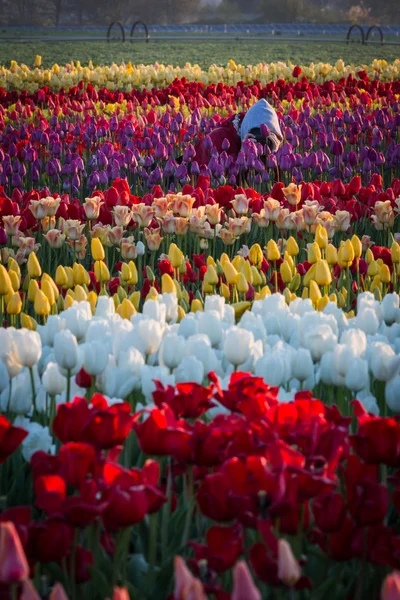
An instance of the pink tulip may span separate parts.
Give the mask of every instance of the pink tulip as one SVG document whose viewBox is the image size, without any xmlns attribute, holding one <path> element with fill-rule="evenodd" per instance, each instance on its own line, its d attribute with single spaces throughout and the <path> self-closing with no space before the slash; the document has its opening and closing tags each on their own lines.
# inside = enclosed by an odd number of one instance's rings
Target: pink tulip
<svg viewBox="0 0 400 600">
<path fill-rule="evenodd" d="M 24 581 L 22 592 L 21 597 L 20 595 L 20 600 L 41 600 L 41 598 L 33 584 L 31 580 L 27 579 L 28 580 Z"/>
<path fill-rule="evenodd" d="M 50 592 L 49 600 L 69 600 L 67 595 L 61 583 L 56 583 L 52 589 L 51 594 Z"/>
<path fill-rule="evenodd" d="M 18 534 L 12 522 L 0 523 L 0 581 L 5 583 L 12 584 L 23 581 L 29 577 L 29 566 Z"/>
<path fill-rule="evenodd" d="M 182 557 L 176 556 L 174 560 L 175 582 L 174 594 L 173 596 L 174 600 L 207 600 L 201 581 L 194 577 L 187 567 Z"/>
<path fill-rule="evenodd" d="M 250 572 L 245 561 L 239 561 L 235 566 L 233 574 L 233 591 L 231 600 L 261 600 L 261 594 L 255 585 Z"/>
<path fill-rule="evenodd" d="M 301 568 L 292 551 L 290 544 L 285 539 L 280 539 L 278 542 L 278 577 L 283 583 L 289 587 L 293 587 L 297 582 L 301 575 Z"/>
<path fill-rule="evenodd" d="M 112 600 L 130 600 L 130 597 L 127 588 L 123 588 L 115 587 L 113 591 L 113 595 Z"/>
<path fill-rule="evenodd" d="M 400 571 L 394 571 L 386 577 L 383 583 L 381 591 L 381 600 L 400 600 Z"/>
</svg>

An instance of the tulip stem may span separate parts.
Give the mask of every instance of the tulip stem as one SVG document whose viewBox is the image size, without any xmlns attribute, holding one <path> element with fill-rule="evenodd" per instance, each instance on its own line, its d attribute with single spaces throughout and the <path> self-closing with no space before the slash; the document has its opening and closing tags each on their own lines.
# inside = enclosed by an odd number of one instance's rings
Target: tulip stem
<svg viewBox="0 0 400 600">
<path fill-rule="evenodd" d="M 66 399 L 67 404 L 70 400 L 71 381 L 71 369 L 67 369 L 67 380 Z"/>
<path fill-rule="evenodd" d="M 168 467 L 167 488 L 166 492 L 167 500 L 163 507 L 162 512 L 162 518 L 161 541 L 162 561 L 163 563 L 167 560 L 168 556 L 168 528 L 170 515 L 171 505 L 171 497 L 172 479 L 171 466 L 169 463 Z"/>
<path fill-rule="evenodd" d="M 16 585 L 15 583 L 11 585 L 11 600 L 17 600 L 18 598 L 18 590 L 17 583 Z"/>
<path fill-rule="evenodd" d="M 189 481 L 187 487 L 187 510 L 184 528 L 181 545 L 185 547 L 189 539 L 190 529 L 192 517 L 194 500 L 194 487 L 193 468 L 191 464 L 188 469 L 188 475 Z"/>
<path fill-rule="evenodd" d="M 29 368 L 31 383 L 32 391 L 33 409 L 33 413 L 36 417 L 37 410 L 36 403 L 36 394 L 33 369 L 32 367 Z"/>
<path fill-rule="evenodd" d="M 157 535 L 158 517 L 158 513 L 154 513 L 149 516 L 149 529 L 150 527 L 149 536 L 149 553 L 148 564 L 149 566 L 147 575 L 148 577 L 148 585 L 152 588 L 154 583 L 153 579 L 157 553 Z"/>
</svg>

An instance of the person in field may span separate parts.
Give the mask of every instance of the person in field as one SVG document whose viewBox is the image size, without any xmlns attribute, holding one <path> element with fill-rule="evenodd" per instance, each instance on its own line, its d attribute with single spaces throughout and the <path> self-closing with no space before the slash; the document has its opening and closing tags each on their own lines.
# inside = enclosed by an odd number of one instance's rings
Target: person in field
<svg viewBox="0 0 400 600">
<path fill-rule="evenodd" d="M 248 139 L 252 139 L 263 144 L 267 144 L 271 152 L 275 153 L 283 142 L 283 137 L 276 112 L 272 106 L 264 99 L 261 99 L 251 107 L 247 113 L 241 113 L 234 115 L 223 121 L 221 125 L 210 132 L 209 136 L 213 145 L 220 153 L 225 150 L 227 154 L 232 156 L 236 159 L 242 147 L 244 140 Z M 199 165 L 208 164 L 210 159 L 210 142 L 203 137 L 195 146 L 196 155 L 195 158 Z M 223 144 L 226 139 L 230 144 Z"/>
</svg>

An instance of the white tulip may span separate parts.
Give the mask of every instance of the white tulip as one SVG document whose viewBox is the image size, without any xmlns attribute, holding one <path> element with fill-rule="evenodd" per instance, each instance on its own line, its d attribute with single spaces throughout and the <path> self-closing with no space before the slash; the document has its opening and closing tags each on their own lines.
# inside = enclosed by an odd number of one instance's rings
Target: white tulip
<svg viewBox="0 0 400 600">
<path fill-rule="evenodd" d="M 176 383 L 180 383 L 193 382 L 197 383 L 201 385 L 204 379 L 204 370 L 203 363 L 194 356 L 185 356 L 182 360 L 178 366 L 174 371 Z"/>
<path fill-rule="evenodd" d="M 99 341 L 93 341 L 89 343 L 85 343 L 82 347 L 84 353 L 83 368 L 89 375 L 96 376 L 103 372 L 107 365 L 108 361 L 108 353 L 106 347 Z"/>
<path fill-rule="evenodd" d="M 142 314 L 146 317 L 154 320 L 162 324 L 165 324 L 166 318 L 166 306 L 155 300 L 150 299 L 145 302 L 143 307 Z"/>
<path fill-rule="evenodd" d="M 152 319 L 143 319 L 136 324 L 132 333 L 136 335 L 137 339 L 135 345 L 144 355 L 151 355 L 158 351 L 162 338 L 163 331 L 159 322 Z"/>
<path fill-rule="evenodd" d="M 24 415 L 31 411 L 33 402 L 32 393 L 31 375 L 27 368 L 23 368 L 19 374 L 13 379 L 11 389 L 11 397 L 9 393 L 9 390 L 5 389 L 2 394 L 1 399 L 1 407 L 4 412 L 8 410 L 14 413 Z M 40 385 L 40 381 L 36 368 L 33 372 L 35 387 L 37 390 Z"/>
<path fill-rule="evenodd" d="M 271 386 L 278 387 L 286 383 L 285 370 L 285 362 L 281 353 L 269 353 L 271 354 L 266 354 L 257 361 L 255 367 L 255 375 L 259 377 L 263 377 L 264 381 Z"/>
<path fill-rule="evenodd" d="M 160 365 L 168 367 L 169 369 L 173 369 L 177 367 L 180 363 L 184 355 L 185 349 L 185 345 L 186 341 L 184 337 L 179 335 L 166 335 L 163 339 L 160 346 L 159 351 L 159 355 L 158 359 Z"/>
<path fill-rule="evenodd" d="M 233 306 L 229 304 L 225 304 L 224 310 L 223 321 L 225 324 L 231 326 L 235 324 L 235 312 Z"/>
<path fill-rule="evenodd" d="M 57 333 L 62 330 L 66 329 L 66 323 L 64 319 L 58 315 L 49 315 L 47 319 L 46 324 L 42 326 L 38 326 L 38 332 L 41 338 L 43 346 L 54 346 L 54 338 Z"/>
<path fill-rule="evenodd" d="M 97 300 L 96 308 L 95 312 L 95 316 L 107 319 L 115 314 L 115 305 L 112 297 L 104 296 L 99 296 Z"/>
<path fill-rule="evenodd" d="M 328 351 L 323 354 L 320 363 L 317 378 L 318 383 L 320 379 L 325 385 L 334 385 L 335 378 L 334 359 L 334 351 Z"/>
<path fill-rule="evenodd" d="M 359 392 L 369 385 L 369 377 L 368 362 L 357 355 L 356 357 L 350 359 L 345 377 L 345 386 L 353 392 Z"/>
<path fill-rule="evenodd" d="M 261 316 L 255 314 L 248 311 L 246 311 L 242 317 L 238 326 L 240 329 L 244 329 L 253 333 L 254 341 L 261 340 L 263 343 L 266 338 L 266 330 Z"/>
<path fill-rule="evenodd" d="M 10 378 L 7 369 L 3 361 L 0 361 L 0 394 L 5 390 L 9 390 Z"/>
<path fill-rule="evenodd" d="M 286 403 L 293 402 L 295 397 L 296 391 L 295 389 L 289 390 L 291 391 L 287 391 L 283 388 L 281 387 L 279 388 L 278 397 L 278 401 L 281 403 Z"/>
<path fill-rule="evenodd" d="M 54 454 L 55 448 L 53 444 L 53 440 L 49 432 L 49 427 L 42 427 L 39 423 L 30 421 L 29 419 L 18 417 L 14 420 L 14 425 L 21 427 L 28 432 L 28 436 L 22 441 L 22 454 L 25 460 L 29 462 L 35 453 L 40 450 L 46 453 Z"/>
<path fill-rule="evenodd" d="M 224 351 L 229 362 L 236 366 L 237 366 L 245 362 L 247 358 L 251 348 L 254 344 L 254 337 L 252 333 L 238 327 L 234 326 L 226 332 L 224 344 Z"/>
<path fill-rule="evenodd" d="M 40 360 L 42 349 L 42 344 L 40 336 L 37 332 L 24 329 L 22 329 L 15 332 L 14 339 L 17 346 L 20 362 L 25 367 L 31 368 Z"/>
<path fill-rule="evenodd" d="M 193 314 L 188 314 L 183 318 L 179 324 L 178 334 L 182 336 L 187 339 L 192 336 L 196 335 L 198 332 L 198 321 Z"/>
<path fill-rule="evenodd" d="M 400 375 L 388 381 L 385 387 L 385 396 L 386 402 L 390 409 L 396 413 L 400 413 Z"/>
<path fill-rule="evenodd" d="M 348 329 L 343 331 L 340 338 L 340 344 L 348 346 L 360 357 L 364 357 L 367 347 L 367 338 L 364 332 L 360 329 Z"/>
<path fill-rule="evenodd" d="M 387 382 L 398 374 L 400 369 L 400 355 L 396 355 L 392 348 L 387 344 L 380 342 L 376 342 L 370 348 L 371 352 L 369 358 L 371 371 L 374 377 L 378 380 Z"/>
<path fill-rule="evenodd" d="M 106 348 L 108 353 L 112 353 L 112 342 L 113 338 L 111 324 L 109 320 L 102 318 L 94 317 L 90 322 L 87 329 L 85 337 L 85 342 L 92 342 L 97 341 L 102 343 L 102 345 Z"/>
<path fill-rule="evenodd" d="M 399 321 L 400 317 L 399 298 L 398 294 L 394 293 L 389 293 L 384 296 L 381 305 L 383 313 L 383 318 L 385 322 L 389 325 L 397 321 Z"/>
<path fill-rule="evenodd" d="M 368 335 L 374 335 L 378 332 L 379 326 L 379 320 L 377 316 L 376 311 L 372 308 L 364 308 L 355 318 L 351 320 L 352 325 L 362 330 Z"/>
<path fill-rule="evenodd" d="M 63 318 L 66 323 L 66 328 L 79 340 L 83 339 L 89 324 L 92 318 L 91 310 L 89 302 L 84 301 L 82 302 L 74 302 L 73 305 L 62 313 Z"/>
<path fill-rule="evenodd" d="M 356 348 L 342 344 L 338 344 L 334 351 L 334 367 L 336 371 L 341 377 L 345 377 L 347 373 L 350 363 L 357 355 Z"/>
<path fill-rule="evenodd" d="M 379 416 L 379 412 L 380 413 L 376 398 L 369 392 L 362 391 L 357 394 L 357 399 L 360 401 L 367 412 L 374 415 Z"/>
<path fill-rule="evenodd" d="M 152 394 L 155 390 L 155 385 L 154 380 L 156 379 L 160 381 L 163 385 L 175 385 L 175 379 L 174 375 L 171 375 L 166 367 L 160 366 L 154 367 L 147 365 L 145 365 L 142 370 L 142 392 L 148 402 L 152 400 Z"/>
<path fill-rule="evenodd" d="M 213 347 L 219 346 L 222 340 L 223 336 L 223 331 L 220 314 L 216 311 L 210 309 L 205 312 L 198 312 L 198 333 L 201 334 L 207 335 Z"/>
<path fill-rule="evenodd" d="M 337 343 L 337 337 L 333 332 L 330 326 L 326 324 L 321 324 L 311 329 L 307 332 L 303 332 L 304 347 L 310 351 L 314 361 L 319 361 L 325 352 L 333 351 Z"/>
<path fill-rule="evenodd" d="M 62 393 L 66 388 L 66 379 L 60 372 L 57 363 L 51 362 L 47 364 L 46 369 L 43 374 L 42 379 L 42 384 L 46 392 L 51 396 L 55 396 Z"/>
<path fill-rule="evenodd" d="M 10 327 L 9 329 L 0 328 L 0 359 L 2 359 L 10 378 L 16 377 L 23 367 L 20 359 L 17 345 L 14 338 L 15 328 Z"/>
<path fill-rule="evenodd" d="M 293 376 L 301 382 L 304 381 L 313 375 L 314 371 L 314 367 L 313 362 L 310 351 L 305 348 L 299 348 L 294 356 L 293 365 Z"/>
<path fill-rule="evenodd" d="M 143 242 L 142 241 L 138 241 L 136 245 L 136 252 L 137 256 L 144 255 L 145 251 L 145 246 Z"/>
<path fill-rule="evenodd" d="M 165 319 L 167 323 L 176 323 L 178 316 L 178 302 L 176 294 L 174 293 L 164 293 L 158 297 L 159 299 L 159 303 L 165 307 Z"/>
<path fill-rule="evenodd" d="M 55 359 L 60 369 L 71 372 L 79 366 L 76 372 L 81 368 L 79 364 L 84 359 L 80 355 L 76 337 L 68 330 L 64 331 L 61 331 L 56 334 L 54 340 L 54 349 Z"/>
<path fill-rule="evenodd" d="M 204 307 L 204 312 L 206 313 L 210 311 L 217 312 L 221 320 L 224 318 L 225 306 L 225 298 L 218 295 L 212 296 L 206 296 Z"/>
</svg>

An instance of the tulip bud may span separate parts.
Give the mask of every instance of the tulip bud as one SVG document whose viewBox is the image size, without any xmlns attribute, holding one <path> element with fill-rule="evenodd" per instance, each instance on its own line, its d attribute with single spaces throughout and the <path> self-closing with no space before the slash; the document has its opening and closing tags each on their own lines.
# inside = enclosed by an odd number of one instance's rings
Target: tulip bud
<svg viewBox="0 0 400 600">
<path fill-rule="evenodd" d="M 320 249 L 325 249 L 328 245 L 328 236 L 326 228 L 324 227 L 320 224 L 318 224 L 315 234 L 315 242 L 318 245 Z"/>
<path fill-rule="evenodd" d="M 326 260 L 329 265 L 333 265 L 337 264 L 338 260 L 338 256 L 336 247 L 331 244 L 329 244 L 326 249 Z"/>
<path fill-rule="evenodd" d="M 249 286 L 245 276 L 243 273 L 239 273 L 237 285 L 237 290 L 238 288 L 239 293 L 246 294 L 249 288 Z"/>
<path fill-rule="evenodd" d="M 92 314 L 95 314 L 95 312 L 97 301 L 97 295 L 95 291 L 91 291 L 87 296 L 87 301 L 89 302 Z"/>
<path fill-rule="evenodd" d="M 345 307 L 346 301 L 345 297 L 342 292 L 338 292 L 337 297 L 337 306 L 342 309 Z"/>
<path fill-rule="evenodd" d="M 257 243 L 252 245 L 250 249 L 249 256 L 251 263 L 257 267 L 261 267 L 260 266 L 263 260 L 263 255 L 262 250 L 259 244 Z"/>
<path fill-rule="evenodd" d="M 123 282 L 126 283 L 131 279 L 131 271 L 129 266 L 127 263 L 123 263 L 121 267 L 120 277 Z"/>
<path fill-rule="evenodd" d="M 12 271 L 16 272 L 19 277 L 20 280 L 21 278 L 21 272 L 20 267 L 16 260 L 10 256 L 8 259 L 7 264 L 9 272 Z"/>
<path fill-rule="evenodd" d="M 251 308 L 251 303 L 247 301 L 241 301 L 243 302 L 239 302 L 232 304 L 233 309 L 234 307 L 236 321 L 241 318 L 244 313 L 245 312 Z"/>
<path fill-rule="evenodd" d="M 381 590 L 381 594 L 380 596 L 381 600 L 400 600 L 400 571 L 394 571 L 385 577 Z"/>
<path fill-rule="evenodd" d="M 49 301 L 47 297 L 43 291 L 38 289 L 34 301 L 34 309 L 35 313 L 39 316 L 48 316 L 50 313 L 50 305 Z"/>
<path fill-rule="evenodd" d="M 12 284 L 10 279 L 9 274 L 3 265 L 0 265 L 0 294 L 1 296 L 5 296 L 9 291 L 12 291 Z"/>
<path fill-rule="evenodd" d="M 15 292 L 19 290 L 20 284 L 20 278 L 18 274 L 14 271 L 10 270 L 8 273 L 13 291 Z"/>
<path fill-rule="evenodd" d="M 12 522 L 4 522 L 0 524 L 0 581 L 4 584 L 14 585 L 29 578 L 29 568 L 25 553 L 19 536 L 17 530 Z"/>
<path fill-rule="evenodd" d="M 318 260 L 321 260 L 321 253 L 319 245 L 315 242 L 311 243 L 313 244 L 309 244 L 307 254 L 308 252 L 308 261 L 312 264 L 317 263 Z"/>
<path fill-rule="evenodd" d="M 285 539 L 278 539 L 278 577 L 287 587 L 293 587 L 301 577 L 301 569 L 299 564 L 293 554 L 290 544 Z"/>
<path fill-rule="evenodd" d="M 120 304 L 120 300 L 118 295 L 116 292 L 112 297 L 114 304 L 115 309 L 117 310 Z"/>
<path fill-rule="evenodd" d="M 368 276 L 373 277 L 374 277 L 379 274 L 379 268 L 378 263 L 374 260 L 369 263 L 369 264 L 367 272 Z"/>
<path fill-rule="evenodd" d="M 379 302 L 382 302 L 382 295 L 381 290 L 378 286 L 374 288 L 373 292 L 375 300 Z"/>
<path fill-rule="evenodd" d="M 216 285 L 218 282 L 218 276 L 215 268 L 213 265 L 209 264 L 207 268 L 206 275 L 208 279 L 208 283 L 211 285 Z"/>
<path fill-rule="evenodd" d="M 138 311 L 140 302 L 140 292 L 138 291 L 134 291 L 129 298 L 136 310 Z"/>
<path fill-rule="evenodd" d="M 208 266 L 210 265 L 214 267 L 215 268 L 216 268 L 216 264 L 212 256 L 211 255 L 207 257 L 206 264 Z"/>
<path fill-rule="evenodd" d="M 266 285 L 261 289 L 260 294 L 260 298 L 263 299 L 268 296 L 271 295 L 271 291 L 268 285 Z"/>
<path fill-rule="evenodd" d="M 138 281 L 138 273 L 136 265 L 133 261 L 130 261 L 128 264 L 130 269 L 131 275 L 131 277 L 129 281 L 128 282 L 129 285 L 133 285 L 133 286 L 137 285 Z"/>
<path fill-rule="evenodd" d="M 11 315 L 17 315 L 21 312 L 22 308 L 22 302 L 20 296 L 18 292 L 14 292 L 11 297 L 11 298 L 7 304 L 7 313 Z"/>
<path fill-rule="evenodd" d="M 244 261 L 244 259 L 241 255 L 237 254 L 230 263 L 239 271 Z"/>
<path fill-rule="evenodd" d="M 65 267 L 64 269 L 67 276 L 67 282 L 63 287 L 68 290 L 69 289 L 73 288 L 75 284 L 74 282 L 74 278 L 73 269 L 70 267 Z"/>
<path fill-rule="evenodd" d="M 400 246 L 397 242 L 393 242 L 391 249 L 392 262 L 395 264 L 400 263 Z"/>
<path fill-rule="evenodd" d="M 384 264 L 380 267 L 379 272 L 379 276 L 382 283 L 386 283 L 386 284 L 390 283 L 391 279 L 391 275 L 389 267 L 385 264 Z"/>
<path fill-rule="evenodd" d="M 75 300 L 75 298 L 71 295 L 67 294 L 64 299 L 64 310 L 66 310 L 71 307 L 72 307 L 73 303 Z"/>
<path fill-rule="evenodd" d="M 365 255 L 365 259 L 368 265 L 373 261 L 375 260 L 374 257 L 374 256 L 370 248 L 369 247 L 366 251 Z"/>
<path fill-rule="evenodd" d="M 99 260 L 95 262 L 94 266 L 94 270 L 97 281 L 101 282 L 105 282 L 109 281 L 110 277 L 110 274 L 107 266 L 104 262 Z"/>
<path fill-rule="evenodd" d="M 230 297 L 230 292 L 229 288 L 225 283 L 221 283 L 220 289 L 220 293 L 225 299 L 229 299 Z"/>
<path fill-rule="evenodd" d="M 177 322 L 180 323 L 180 321 L 184 318 L 186 313 L 182 307 L 183 306 L 178 305 L 178 317 Z"/>
<path fill-rule="evenodd" d="M 41 268 L 36 255 L 34 252 L 31 252 L 28 258 L 27 264 L 27 268 L 28 272 L 30 278 L 38 278 L 41 276 L 42 272 Z"/>
<path fill-rule="evenodd" d="M 314 280 L 315 280 L 316 268 L 316 263 L 314 263 L 309 269 L 306 273 L 303 278 L 303 285 L 308 287 L 309 286 L 311 281 Z"/>
<path fill-rule="evenodd" d="M 317 311 L 322 312 L 329 302 L 330 300 L 328 295 L 323 295 L 318 301 L 316 306 L 317 310 Z"/>
<path fill-rule="evenodd" d="M 158 292 L 156 288 L 152 286 L 153 287 L 150 287 L 149 291 L 145 299 L 145 301 L 149 300 L 153 300 L 158 301 Z"/>
<path fill-rule="evenodd" d="M 21 327 L 29 330 L 36 331 L 37 327 L 37 322 L 33 318 L 28 315 L 24 313 L 21 313 L 20 318 L 21 323 Z"/>
<path fill-rule="evenodd" d="M 204 294 L 213 294 L 214 292 L 214 286 L 209 283 L 209 278 L 206 271 L 202 284 L 202 289 Z"/>
<path fill-rule="evenodd" d="M 103 261 L 105 257 L 105 253 L 103 245 L 100 239 L 98 238 L 92 238 L 91 243 L 91 250 L 92 256 L 95 261 Z"/>
<path fill-rule="evenodd" d="M 286 287 L 283 292 L 283 295 L 285 299 L 286 304 L 289 305 L 291 301 L 291 293 L 289 289 L 289 288 Z"/>
<path fill-rule="evenodd" d="M 43 282 L 42 280 L 41 290 L 45 295 L 47 298 L 51 307 L 54 305 L 56 300 L 53 288 L 49 282 L 49 281 L 45 280 Z"/>
<path fill-rule="evenodd" d="M 355 257 L 354 249 L 350 239 L 341 244 L 338 253 L 338 263 L 341 268 L 345 268 L 350 267 Z"/>
<path fill-rule="evenodd" d="M 88 275 L 84 267 L 79 263 L 74 263 L 73 268 L 73 277 L 74 285 L 84 285 L 88 283 L 87 279 L 87 275 Z M 90 283 L 90 279 L 89 277 L 89 281 Z"/>
<path fill-rule="evenodd" d="M 67 284 L 68 280 L 66 272 L 63 266 L 59 265 L 56 270 L 55 279 L 56 283 L 59 287 L 63 287 Z"/>
<path fill-rule="evenodd" d="M 284 256 L 284 261 L 289 265 L 293 275 L 295 274 L 296 270 L 295 265 L 293 259 L 287 251 L 285 251 Z"/>
<path fill-rule="evenodd" d="M 259 271 L 258 270 L 256 266 L 252 266 L 251 269 L 252 280 L 252 284 L 256 287 L 262 285 L 263 282 Z"/>
<path fill-rule="evenodd" d="M 293 236 L 290 236 L 287 242 L 286 249 L 286 250 L 290 256 L 297 256 L 299 253 L 299 248 L 297 242 Z"/>
<path fill-rule="evenodd" d="M 126 298 L 122 301 L 122 303 L 116 308 L 117 312 L 122 318 L 130 320 L 131 317 L 136 314 L 136 310 L 131 301 Z"/>
<path fill-rule="evenodd" d="M 181 264 L 184 260 L 184 257 L 182 251 L 173 243 L 171 243 L 168 254 L 168 258 L 174 268 L 179 268 Z"/>
<path fill-rule="evenodd" d="M 170 276 L 170 275 L 166 273 L 162 275 L 161 280 L 161 289 L 162 293 L 172 293 L 176 292 L 175 285 L 173 280 Z"/>
<path fill-rule="evenodd" d="M 230 262 L 230 260 L 227 254 L 226 253 L 222 253 L 220 257 L 219 261 L 222 266 L 225 264 Z"/>
<path fill-rule="evenodd" d="M 304 287 L 303 289 L 302 296 L 303 301 L 304 299 L 308 299 L 309 295 L 309 292 L 308 287 Z"/>
<path fill-rule="evenodd" d="M 328 264 L 326 260 L 321 260 L 317 262 L 315 276 L 315 280 L 319 286 L 327 286 L 331 284 L 332 278 L 330 270 Z"/>
<path fill-rule="evenodd" d="M 237 283 L 239 275 L 232 263 L 228 262 L 223 265 L 224 273 L 226 280 L 229 285 L 233 285 Z"/>
<path fill-rule="evenodd" d="M 333 293 L 329 295 L 329 299 L 331 303 L 332 302 L 336 304 L 338 303 L 338 298 L 336 293 Z"/>
<path fill-rule="evenodd" d="M 309 290 L 309 296 L 315 308 L 316 306 L 317 308 L 318 301 L 320 300 L 321 296 L 321 292 L 317 284 L 313 279 L 310 283 Z"/>
<path fill-rule="evenodd" d="M 204 310 L 202 303 L 199 299 L 193 299 L 191 305 L 191 312 L 195 313 L 199 311 L 203 312 Z"/>
<path fill-rule="evenodd" d="M 354 253 L 355 258 L 360 258 L 362 254 L 362 244 L 360 240 L 357 235 L 354 234 L 351 239 L 351 243 L 353 247 Z"/>
<path fill-rule="evenodd" d="M 299 273 L 296 273 L 289 284 L 289 290 L 292 292 L 294 292 L 298 290 L 301 284 L 301 277 Z"/>
<path fill-rule="evenodd" d="M 287 284 L 290 283 L 293 277 L 291 268 L 287 262 L 283 262 L 280 266 L 280 272 L 282 279 L 286 285 Z"/>
<path fill-rule="evenodd" d="M 39 290 L 39 286 L 36 280 L 32 279 L 29 281 L 28 294 L 28 298 L 30 302 L 34 302 L 36 295 Z"/>
<path fill-rule="evenodd" d="M 275 261 L 279 260 L 280 256 L 279 248 L 274 240 L 270 239 L 268 242 L 267 247 L 267 257 L 268 261 Z"/>
</svg>

